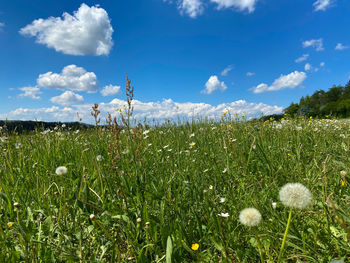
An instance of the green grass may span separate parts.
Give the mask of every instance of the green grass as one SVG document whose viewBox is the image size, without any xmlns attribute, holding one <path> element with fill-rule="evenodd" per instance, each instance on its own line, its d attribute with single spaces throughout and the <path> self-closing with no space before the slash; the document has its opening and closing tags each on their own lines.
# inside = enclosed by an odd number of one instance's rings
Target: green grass
<svg viewBox="0 0 350 263">
<path fill-rule="evenodd" d="M 349 177 L 339 171 L 350 171 L 350 123 L 345 120 L 285 120 L 281 122 L 244 122 L 224 119 L 220 122 L 201 121 L 179 125 L 170 122 L 159 127 L 138 129 L 117 133 L 100 128 L 77 132 L 62 128 L 46 133 L 38 131 L 29 135 L 8 135 L 2 130 L 0 148 L 0 262 L 259 262 L 260 258 L 256 236 L 260 239 L 265 262 L 276 262 L 278 257 L 288 217 L 289 211 L 278 199 L 279 190 L 285 183 L 298 182 L 309 188 L 313 196 L 312 204 L 305 209 L 294 211 L 283 255 L 286 262 L 329 262 L 333 259 L 350 260 L 350 202 Z M 258 226 L 251 228 L 242 225 L 238 219 L 240 211 L 247 207 L 255 207 L 262 215 L 262 221 Z M 68 171 L 67 175 L 56 175 L 55 171 L 58 166 L 66 166 Z M 192 250 L 191 246 L 196 243 L 200 245 L 198 250 Z M 219 217 L 219 213 L 229 213 L 229 217 Z M 97 155 L 104 157 L 100 162 L 96 160 Z M 277 208 L 272 207 L 273 202 L 277 202 Z M 226 202 L 219 202 L 223 196 Z M 15 201 L 20 205 L 14 208 Z"/>
</svg>

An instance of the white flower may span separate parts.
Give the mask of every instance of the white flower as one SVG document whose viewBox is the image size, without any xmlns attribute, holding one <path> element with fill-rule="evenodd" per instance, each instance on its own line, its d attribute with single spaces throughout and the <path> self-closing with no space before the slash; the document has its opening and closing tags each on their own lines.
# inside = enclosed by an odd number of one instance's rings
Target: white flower
<svg viewBox="0 0 350 263">
<path fill-rule="evenodd" d="M 64 166 L 60 166 L 56 168 L 56 174 L 59 175 L 63 175 L 67 174 L 67 168 Z"/>
<path fill-rule="evenodd" d="M 244 225 L 251 227 L 258 225 L 260 223 L 261 219 L 262 218 L 260 213 L 257 209 L 253 208 L 246 208 L 241 211 L 239 217 L 239 221 Z"/>
<path fill-rule="evenodd" d="M 210 185 L 209 188 L 211 191 L 213 189 L 213 185 Z"/>
<path fill-rule="evenodd" d="M 218 215 L 218 216 L 222 217 L 226 217 L 224 218 L 229 217 L 229 213 L 221 213 L 219 214 Z"/>
<path fill-rule="evenodd" d="M 195 136 L 195 133 L 192 133 L 189 137 L 191 138 Z"/>
<path fill-rule="evenodd" d="M 96 158 L 97 161 L 100 162 L 104 159 L 103 158 L 101 155 L 97 155 Z"/>
<path fill-rule="evenodd" d="M 195 142 L 191 142 L 190 144 L 190 148 L 194 147 L 195 146 Z"/>
<path fill-rule="evenodd" d="M 223 173 L 226 173 L 227 172 L 227 168 L 223 168 L 225 169 L 221 172 Z"/>
<path fill-rule="evenodd" d="M 284 185 L 279 192 L 279 196 L 280 200 L 283 204 L 284 205 L 288 207 L 302 209 L 309 205 L 311 203 L 312 199 L 312 195 L 308 188 L 307 188 L 303 185 L 299 183 L 289 183 L 285 185 Z"/>
<path fill-rule="evenodd" d="M 224 203 L 226 200 L 227 199 L 223 197 L 221 198 L 220 199 L 220 203 Z"/>
<path fill-rule="evenodd" d="M 149 132 L 149 130 L 145 130 L 143 133 L 143 135 L 147 135 Z"/>
<path fill-rule="evenodd" d="M 273 209 L 276 209 L 277 205 L 276 201 L 275 203 L 274 201 L 272 204 Z"/>
<path fill-rule="evenodd" d="M 66 124 L 62 124 L 62 126 L 60 127 L 65 128 L 66 126 Z"/>
</svg>

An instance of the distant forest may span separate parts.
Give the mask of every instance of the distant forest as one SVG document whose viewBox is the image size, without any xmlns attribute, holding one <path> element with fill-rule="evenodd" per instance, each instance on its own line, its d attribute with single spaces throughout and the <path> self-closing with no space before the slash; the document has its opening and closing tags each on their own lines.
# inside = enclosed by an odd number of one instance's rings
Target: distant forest
<svg viewBox="0 0 350 263">
<path fill-rule="evenodd" d="M 342 117 L 342 118 L 350 116 L 350 80 L 345 86 L 338 85 L 338 86 L 335 85 L 327 91 L 322 90 L 318 90 L 314 92 L 311 96 L 302 97 L 298 103 L 293 103 L 288 107 L 284 111 L 284 112 L 293 116 L 297 116 L 299 115 L 306 116 L 323 117 L 327 115 L 337 117 Z"/>
</svg>

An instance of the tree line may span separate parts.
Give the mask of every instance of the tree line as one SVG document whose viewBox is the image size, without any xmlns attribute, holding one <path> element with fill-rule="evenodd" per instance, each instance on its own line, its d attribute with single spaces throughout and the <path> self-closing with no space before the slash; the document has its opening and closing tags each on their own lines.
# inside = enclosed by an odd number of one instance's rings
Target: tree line
<svg viewBox="0 0 350 263">
<path fill-rule="evenodd" d="M 292 116 L 297 116 L 301 115 L 303 116 L 324 117 L 327 115 L 336 117 L 340 117 L 344 118 L 350 116 L 350 80 L 345 86 L 339 85 L 335 85 L 327 91 L 322 90 L 318 90 L 314 92 L 311 96 L 308 95 L 300 99 L 299 103 L 291 103 L 290 106 L 285 109 L 284 108 L 284 112 Z"/>
</svg>

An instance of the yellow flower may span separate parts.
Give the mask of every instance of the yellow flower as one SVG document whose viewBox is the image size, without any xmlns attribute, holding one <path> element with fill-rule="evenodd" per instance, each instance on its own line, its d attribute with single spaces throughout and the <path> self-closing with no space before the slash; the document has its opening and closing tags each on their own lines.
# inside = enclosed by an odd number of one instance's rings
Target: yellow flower
<svg viewBox="0 0 350 263">
<path fill-rule="evenodd" d="M 346 181 L 344 180 L 341 181 L 341 186 L 345 186 L 346 185 Z"/>
<path fill-rule="evenodd" d="M 193 248 L 191 249 L 195 251 L 198 250 L 199 246 L 199 244 L 198 243 L 194 243 L 195 244 L 192 244 L 191 248 Z"/>
<path fill-rule="evenodd" d="M 14 222 L 8 222 L 7 225 L 9 228 L 13 228 L 12 227 L 14 224 Z"/>
</svg>

